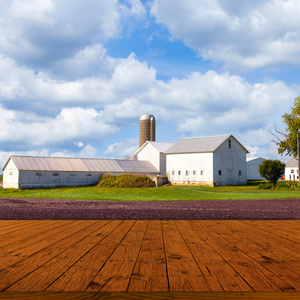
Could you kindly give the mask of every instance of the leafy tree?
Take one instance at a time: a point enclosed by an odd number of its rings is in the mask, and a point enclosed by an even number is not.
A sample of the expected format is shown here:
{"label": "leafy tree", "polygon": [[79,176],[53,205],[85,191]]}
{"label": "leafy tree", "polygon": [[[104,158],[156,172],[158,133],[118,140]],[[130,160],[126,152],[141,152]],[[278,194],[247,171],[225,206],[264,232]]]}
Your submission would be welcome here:
{"label": "leafy tree", "polygon": [[259,166],[259,172],[261,176],[265,178],[271,183],[273,187],[275,187],[278,180],[284,173],[285,171],[285,164],[282,162],[278,160],[265,160]]}
{"label": "leafy tree", "polygon": [[294,105],[291,109],[291,113],[285,113],[282,117],[283,121],[286,125],[286,131],[284,132],[276,126],[275,127],[276,134],[272,133],[277,139],[272,141],[275,142],[278,147],[278,153],[282,155],[285,153],[289,156],[297,157],[297,133],[300,129],[300,97],[296,97],[294,101]]}

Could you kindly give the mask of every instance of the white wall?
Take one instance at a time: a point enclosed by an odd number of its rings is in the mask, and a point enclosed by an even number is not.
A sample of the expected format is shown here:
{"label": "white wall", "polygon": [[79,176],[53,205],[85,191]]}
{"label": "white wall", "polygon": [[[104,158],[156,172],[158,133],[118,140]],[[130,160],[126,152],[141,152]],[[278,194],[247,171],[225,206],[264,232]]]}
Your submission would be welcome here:
{"label": "white wall", "polygon": [[165,163],[165,155],[161,153],[154,147],[151,144],[147,143],[147,145],[142,149],[140,151],[137,155],[138,156],[138,160],[142,160],[151,162],[156,169],[161,173],[158,174],[166,176]]}
{"label": "white wall", "polygon": [[[212,186],[213,184],[213,153],[187,153],[185,154],[167,154],[166,159],[166,169],[168,178],[170,182],[175,183],[194,183]],[[178,174],[180,170],[180,175]]]}
{"label": "white wall", "polygon": [[247,160],[247,179],[258,180],[264,180],[265,178],[261,176],[258,169],[260,164],[266,159],[259,157],[258,158],[250,159],[252,160]]}
{"label": "white wall", "polygon": [[298,181],[298,167],[286,167],[285,170],[285,180],[288,181]]}
{"label": "white wall", "polygon": [[[231,146],[229,149],[229,144],[227,139],[214,153],[214,160],[213,164],[214,170],[214,181],[216,186],[233,185],[242,185],[247,184],[247,176],[246,157],[246,153],[244,149],[234,140],[236,139],[231,138]],[[219,171],[221,171],[221,175],[219,175]]]}
{"label": "white wall", "polygon": [[101,174],[97,173],[79,172],[66,172],[32,171],[20,171],[19,180],[19,188],[30,188],[49,187],[66,186],[70,186],[95,184],[101,179]]}
{"label": "white wall", "polygon": [[12,160],[10,160],[7,165],[3,173],[3,188],[19,188],[19,172]]}

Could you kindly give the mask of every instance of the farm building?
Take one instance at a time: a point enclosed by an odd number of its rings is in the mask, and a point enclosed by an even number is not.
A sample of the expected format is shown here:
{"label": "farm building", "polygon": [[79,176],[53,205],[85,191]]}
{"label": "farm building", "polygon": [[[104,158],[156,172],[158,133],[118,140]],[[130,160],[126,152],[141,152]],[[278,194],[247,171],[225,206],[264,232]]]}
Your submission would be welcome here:
{"label": "farm building", "polygon": [[259,170],[258,169],[260,164],[263,164],[261,163],[267,159],[260,157],[248,157],[247,160],[247,179],[254,180],[264,180],[265,178],[260,176]]}
{"label": "farm building", "polygon": [[285,180],[290,181],[298,181],[298,160],[296,158],[292,158],[286,163],[285,172]]}
{"label": "farm building", "polygon": [[116,175],[130,173],[134,174],[158,175],[158,171],[150,162],[146,161],[111,159],[95,159],[73,158],[43,157],[15,156],[11,156],[8,160],[3,168],[3,188],[35,188],[46,187],[69,186],[74,186],[96,184],[100,179],[103,174],[109,174]]}
{"label": "farm building", "polygon": [[139,161],[145,160],[143,161],[150,161],[159,172],[160,175],[166,176],[166,155],[164,152],[168,150],[174,143],[162,143],[150,141],[147,141],[142,145],[136,153],[137,157]]}
{"label": "farm building", "polygon": [[181,139],[175,143],[163,143],[155,141],[155,117],[150,114],[144,114],[140,119],[140,137],[139,141],[141,145],[133,157],[126,159],[97,159],[42,157],[16,156],[10,156],[2,170],[4,171],[3,184],[4,188],[30,188],[96,184],[104,173],[116,175],[129,173],[154,176],[157,185],[163,184],[167,179],[172,183],[192,183],[209,186],[234,185],[241,185],[247,183],[246,155],[248,152],[234,136],[228,135],[206,137],[188,138]]}
{"label": "farm building", "polygon": [[248,153],[247,149],[242,146],[232,135],[226,135],[222,136],[205,137],[191,138],[185,138],[181,139],[173,145],[165,152],[166,156],[166,173],[168,178],[171,183],[194,183],[209,186],[242,185],[247,183],[246,154]]}

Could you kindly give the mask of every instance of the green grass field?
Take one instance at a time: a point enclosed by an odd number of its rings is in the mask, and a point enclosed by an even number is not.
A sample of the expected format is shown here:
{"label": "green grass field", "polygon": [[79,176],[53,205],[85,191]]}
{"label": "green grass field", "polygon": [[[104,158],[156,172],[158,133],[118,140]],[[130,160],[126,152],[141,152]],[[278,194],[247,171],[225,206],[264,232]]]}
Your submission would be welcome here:
{"label": "green grass field", "polygon": [[131,189],[125,188],[121,189],[117,188],[91,187],[74,187],[43,189],[22,190],[14,189],[0,189],[0,197],[36,198],[69,199],[98,200],[131,201],[148,201],[171,200],[222,200],[253,199],[300,198],[300,192],[293,190],[275,190],[277,189],[266,190],[258,189],[258,182],[252,182],[250,181],[247,186],[206,187],[190,186],[168,186],[153,188],[135,188]]}

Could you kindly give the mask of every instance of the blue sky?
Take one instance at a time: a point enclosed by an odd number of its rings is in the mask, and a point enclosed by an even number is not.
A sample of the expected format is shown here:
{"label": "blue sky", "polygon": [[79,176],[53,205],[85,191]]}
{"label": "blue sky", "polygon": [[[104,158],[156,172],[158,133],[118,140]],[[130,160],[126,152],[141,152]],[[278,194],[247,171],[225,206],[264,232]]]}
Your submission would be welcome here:
{"label": "blue sky", "polygon": [[134,154],[138,147],[139,119],[143,113],[153,113],[157,121],[157,141],[174,142],[183,137],[233,134],[250,152],[250,156],[287,159],[278,155],[269,130],[276,124],[283,129],[282,114],[289,112],[295,98],[300,96],[299,76],[300,72],[300,0],[189,0],[185,1],[163,0],[103,0],[77,1],[65,0],[16,0],[10,1],[0,0],[0,162],[3,166],[10,154],[88,157],[121,157]]}

